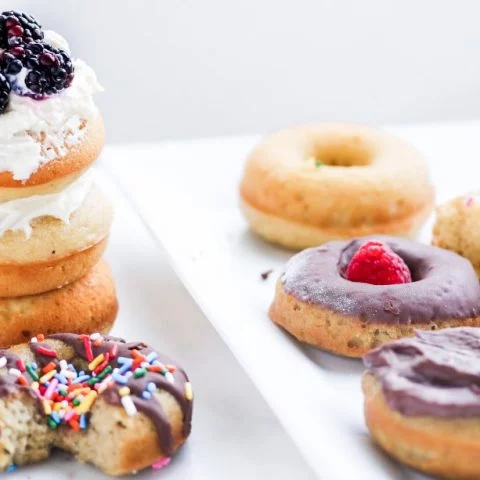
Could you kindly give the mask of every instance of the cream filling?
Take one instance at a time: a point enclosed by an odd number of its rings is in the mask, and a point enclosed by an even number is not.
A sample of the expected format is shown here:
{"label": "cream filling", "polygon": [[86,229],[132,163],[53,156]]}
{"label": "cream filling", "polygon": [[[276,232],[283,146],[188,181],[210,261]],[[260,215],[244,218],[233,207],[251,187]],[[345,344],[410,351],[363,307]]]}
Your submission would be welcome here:
{"label": "cream filling", "polygon": [[0,236],[2,236],[8,231],[23,231],[27,239],[31,236],[32,232],[31,222],[35,219],[44,216],[48,216],[56,218],[68,224],[71,216],[82,204],[93,186],[93,173],[90,169],[89,171],[77,179],[61,191],[56,193],[43,195],[36,195],[0,203]]}
{"label": "cream filling", "polygon": [[[55,96],[40,101],[12,93],[7,111],[0,116],[0,171],[11,172],[15,180],[25,181],[41,166],[55,158],[65,156],[68,152],[70,147],[81,141],[88,127],[85,122],[98,116],[98,110],[93,100],[93,95],[102,90],[92,69],[82,60],[74,60],[75,69],[74,78],[70,87]],[[53,32],[46,32],[45,40],[55,46],[61,46],[65,49],[69,46],[61,36]]]}

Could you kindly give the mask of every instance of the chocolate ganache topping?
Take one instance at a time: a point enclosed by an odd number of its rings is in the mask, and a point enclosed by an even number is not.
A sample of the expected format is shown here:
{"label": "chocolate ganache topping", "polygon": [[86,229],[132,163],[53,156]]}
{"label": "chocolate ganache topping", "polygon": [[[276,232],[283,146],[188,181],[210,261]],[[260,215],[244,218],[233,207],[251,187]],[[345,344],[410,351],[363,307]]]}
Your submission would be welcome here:
{"label": "chocolate ganache topping", "polygon": [[[480,315],[480,285],[472,266],[468,260],[450,251],[404,239],[378,235],[347,241],[336,241],[302,251],[290,259],[281,278],[285,292],[304,302],[317,305],[347,316],[358,317],[365,322],[399,324],[418,324],[445,319],[471,318]],[[344,275],[351,258],[361,245],[369,240],[377,240],[387,244],[407,263],[412,275],[412,283],[382,286],[348,281]]]}
{"label": "chocolate ganache topping", "polygon": [[426,415],[440,417],[465,417],[480,416],[480,328],[463,327],[442,330],[437,332],[417,331],[415,338],[402,339],[386,344],[367,354],[364,358],[365,365],[381,384],[385,398],[390,407],[405,415]]}
{"label": "chocolate ganache topping", "polygon": [[[18,381],[19,365],[23,365],[22,371],[26,370],[20,357],[10,350],[0,350],[0,359],[4,359],[6,371],[0,378],[0,397],[19,391],[26,392],[38,400],[39,409],[42,410],[42,402],[40,396],[31,388],[34,381],[40,376],[42,367],[52,364],[58,367],[61,361],[49,340],[58,340],[73,348],[77,358],[89,363],[103,354],[104,362],[104,371],[111,372],[121,368],[125,359],[132,359],[132,355],[139,362],[138,367],[141,373],[122,376],[123,380],[120,384],[113,381],[98,395],[113,405],[122,405],[121,388],[128,387],[130,396],[136,409],[148,416],[154,425],[158,434],[159,444],[164,452],[168,455],[172,453],[174,447],[172,434],[169,422],[159,402],[150,396],[144,397],[149,385],[153,384],[158,391],[166,391],[175,398],[183,412],[183,434],[186,438],[190,433],[193,406],[189,380],[185,372],[179,366],[174,366],[169,358],[160,354],[142,342],[134,342],[128,343],[122,339],[110,336],[99,336],[102,341],[91,341],[89,336],[66,333],[48,335],[43,342],[30,342],[29,346],[38,367],[38,374],[29,370],[31,364],[26,367],[27,372],[22,383]],[[93,371],[89,385],[93,385],[103,379],[99,373],[96,380]],[[145,360],[150,356],[155,359],[154,365],[147,366]],[[166,372],[166,366],[170,366],[171,371]]]}

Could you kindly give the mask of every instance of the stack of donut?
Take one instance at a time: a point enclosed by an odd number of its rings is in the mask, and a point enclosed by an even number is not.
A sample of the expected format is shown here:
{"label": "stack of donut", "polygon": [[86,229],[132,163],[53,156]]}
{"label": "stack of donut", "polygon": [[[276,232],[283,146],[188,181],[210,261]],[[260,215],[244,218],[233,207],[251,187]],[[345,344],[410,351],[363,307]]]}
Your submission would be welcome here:
{"label": "stack of donut", "polygon": [[109,268],[101,258],[106,246],[113,215],[112,206],[95,184],[90,168],[101,152],[104,142],[103,120],[93,101],[93,94],[101,90],[94,73],[83,61],[72,59],[66,41],[58,34],[42,29],[33,18],[14,12],[4,12],[0,17],[0,146],[0,346],[23,342],[38,330],[46,333],[63,331],[84,332],[107,331],[115,319],[118,308],[113,280]]}

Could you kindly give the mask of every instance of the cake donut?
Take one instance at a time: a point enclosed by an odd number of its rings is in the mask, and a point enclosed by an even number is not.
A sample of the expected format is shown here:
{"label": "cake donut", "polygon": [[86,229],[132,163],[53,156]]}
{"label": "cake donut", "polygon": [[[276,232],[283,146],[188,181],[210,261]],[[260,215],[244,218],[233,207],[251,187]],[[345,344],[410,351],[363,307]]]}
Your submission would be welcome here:
{"label": "cake donut", "polygon": [[480,326],[480,285],[470,262],[453,252],[405,239],[377,235],[348,241],[336,241],[302,251],[291,258],[277,283],[275,296],[269,312],[271,319],[301,341],[340,355],[359,357],[376,347],[391,340],[414,334],[415,329],[433,330],[447,327],[470,326]]}
{"label": "cake donut", "polygon": [[386,234],[410,237],[418,231],[434,206],[434,191],[424,159],[415,149],[402,140],[372,128],[362,126],[327,123],[287,129],[268,136],[252,151],[247,161],[240,187],[241,207],[252,230],[265,239],[292,249],[300,249],[318,245],[334,239],[344,239],[372,234]]}
{"label": "cake donut", "polygon": [[472,263],[478,276],[480,276],[480,199],[478,195],[474,193],[460,196],[438,207],[436,211],[436,220],[433,229],[433,236],[432,243],[437,246],[451,250],[467,258]]}
{"label": "cake donut", "polygon": [[86,275],[99,260],[105,249],[113,215],[111,205],[96,185],[89,168],[101,152],[104,142],[104,127],[102,117],[93,99],[94,94],[102,90],[92,69],[84,61],[73,58],[65,39],[53,31],[43,29],[36,19],[24,13],[9,11],[0,14],[0,298],[19,297],[47,292],[75,281]]}
{"label": "cake donut", "polygon": [[480,370],[478,366],[480,358],[480,330],[476,328],[456,328],[435,332],[417,331],[415,338],[403,339],[386,344],[368,354],[364,360],[367,370],[363,378],[364,408],[367,426],[373,438],[388,454],[407,465],[439,478],[465,480],[475,480],[480,478],[480,438],[479,434],[480,416]]}
{"label": "cake donut", "polygon": [[32,333],[40,330],[46,334],[66,331],[76,333],[98,331],[104,333],[110,332],[118,312],[118,303],[113,275],[107,263],[102,259],[86,275],[62,288],[53,290],[40,295],[36,295],[10,298],[0,298],[0,347],[24,342],[31,337]]}
{"label": "cake donut", "polygon": [[157,469],[167,465],[171,457],[190,435],[193,400],[192,387],[184,370],[171,360],[142,342],[130,342],[96,333],[91,335],[63,333],[46,336],[38,335],[28,342],[0,352],[0,471],[10,471],[21,465],[40,461],[48,457],[52,448],[59,448],[73,454],[79,461],[91,463],[109,475],[117,476],[131,474],[150,466]]}

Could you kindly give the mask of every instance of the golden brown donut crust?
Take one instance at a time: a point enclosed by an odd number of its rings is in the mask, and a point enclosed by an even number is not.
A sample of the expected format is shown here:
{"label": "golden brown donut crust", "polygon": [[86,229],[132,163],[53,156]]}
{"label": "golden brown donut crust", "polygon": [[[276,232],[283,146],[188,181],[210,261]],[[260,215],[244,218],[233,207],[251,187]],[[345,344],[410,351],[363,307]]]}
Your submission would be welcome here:
{"label": "golden brown donut crust", "polygon": [[[402,140],[368,127],[338,124],[321,124],[298,127],[278,132],[265,138],[253,151],[248,158],[240,188],[241,199],[252,229],[269,240],[295,249],[313,246],[328,240],[377,233],[409,236],[415,233],[433,207],[434,201],[434,189],[430,182],[428,168],[422,156],[412,147]],[[319,168],[314,164],[317,157],[324,162]]]}
{"label": "golden brown donut crust", "polygon": [[72,145],[66,155],[55,159],[44,164],[26,180],[15,180],[11,172],[0,172],[0,188],[5,187],[24,188],[44,184],[49,182],[84,170],[90,166],[99,156],[103,148],[105,136],[103,117],[99,114],[96,118],[86,122],[85,128],[87,129],[81,141],[77,144]]}
{"label": "golden brown donut crust", "polygon": [[0,346],[7,346],[23,342],[27,340],[37,333],[48,334],[62,332],[83,333],[108,332],[112,326],[118,311],[118,305],[113,277],[110,268],[103,259],[98,264],[92,268],[86,276],[61,288],[37,295],[21,297],[0,299]]}
{"label": "golden brown donut crust", "polygon": [[436,220],[433,229],[433,237],[432,241],[433,245],[453,251],[461,255],[470,260],[478,276],[480,276],[480,202],[477,194],[459,196],[440,206],[436,210]]}
{"label": "golden brown donut crust", "polygon": [[444,328],[464,326],[480,326],[480,317],[460,319],[448,319],[435,322],[412,324],[368,323],[357,317],[348,317],[320,306],[304,302],[285,292],[281,281],[279,280],[276,286],[275,296],[269,310],[269,315],[272,321],[283,328],[300,341],[333,353],[339,355],[350,357],[359,358],[380,345],[399,338],[414,336],[415,329],[434,330]]}
{"label": "golden brown donut crust", "polygon": [[422,416],[405,416],[393,409],[386,403],[380,382],[370,373],[366,373],[363,379],[364,409],[367,426],[374,440],[390,455],[404,464],[439,478],[462,480],[478,480],[480,476],[480,464],[477,460],[480,454],[480,418],[450,419]]}
{"label": "golden brown donut crust", "polygon": [[57,259],[53,253],[51,261],[39,262],[19,264],[0,264],[0,298],[33,295],[45,292],[62,287],[85,276],[98,262],[106,249],[108,242],[108,237],[106,237],[96,244],[84,250]]}

